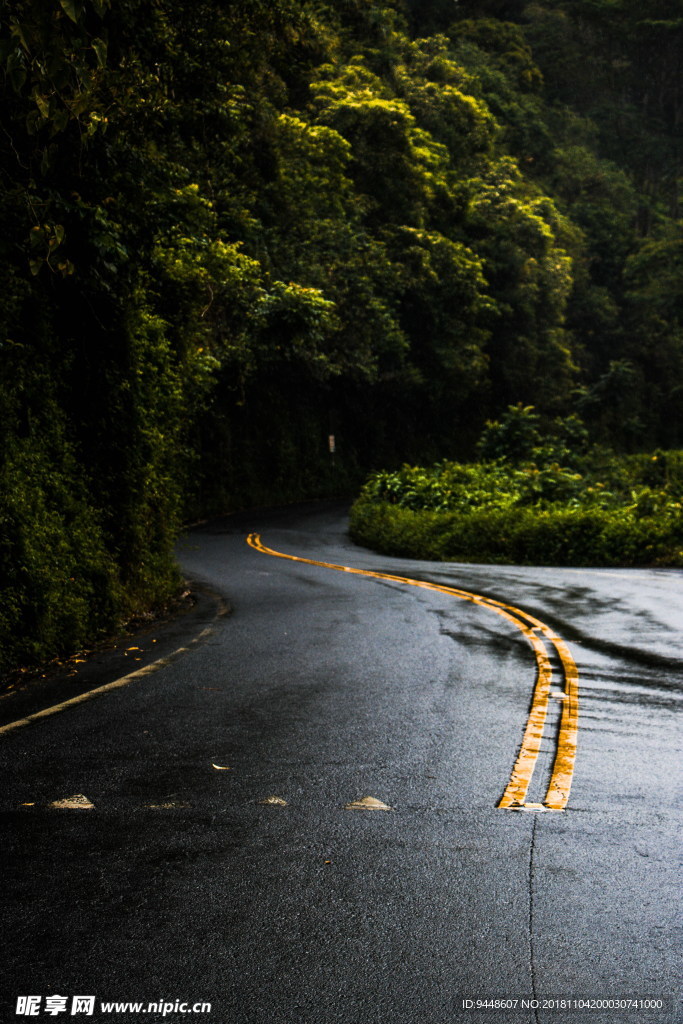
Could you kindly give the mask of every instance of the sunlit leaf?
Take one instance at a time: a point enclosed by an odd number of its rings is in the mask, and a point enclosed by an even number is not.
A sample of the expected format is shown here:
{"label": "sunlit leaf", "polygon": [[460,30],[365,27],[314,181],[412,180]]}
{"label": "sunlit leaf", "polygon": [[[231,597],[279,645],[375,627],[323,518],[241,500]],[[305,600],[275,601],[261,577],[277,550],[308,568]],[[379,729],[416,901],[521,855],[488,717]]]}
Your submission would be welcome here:
{"label": "sunlit leaf", "polygon": [[92,43],[92,48],[96,55],[98,66],[103,68],[106,64],[108,47],[106,41],[100,38],[95,38]]}
{"label": "sunlit leaf", "polygon": [[48,119],[50,114],[50,103],[48,98],[38,93],[34,93],[34,100],[43,118]]}
{"label": "sunlit leaf", "polygon": [[77,24],[79,12],[76,5],[75,0],[60,0],[60,5],[71,21]]}

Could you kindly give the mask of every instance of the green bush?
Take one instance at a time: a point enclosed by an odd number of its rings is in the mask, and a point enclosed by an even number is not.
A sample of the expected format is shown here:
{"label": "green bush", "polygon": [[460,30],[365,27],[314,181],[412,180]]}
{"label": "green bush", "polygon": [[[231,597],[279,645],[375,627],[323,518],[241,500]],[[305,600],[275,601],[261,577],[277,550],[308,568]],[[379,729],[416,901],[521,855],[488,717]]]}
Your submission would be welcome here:
{"label": "green bush", "polygon": [[539,468],[534,462],[517,469],[501,462],[467,465],[441,463],[431,469],[405,466],[396,473],[377,472],[368,480],[351,511],[351,534],[354,540],[385,553],[417,558],[527,564],[588,566],[683,565],[683,506],[681,501],[683,452],[672,452],[618,458],[612,455],[608,466],[603,465],[605,453],[593,451],[583,474],[569,472],[556,464]]}
{"label": "green bush", "polygon": [[101,519],[89,504],[86,489],[77,476],[75,463],[64,447],[59,465],[52,462],[45,446],[30,438],[16,444],[0,471],[0,574],[4,582],[0,618],[0,667],[4,669],[75,650],[105,630],[114,628],[124,603],[115,562],[106,548]]}
{"label": "green bush", "polygon": [[486,461],[501,459],[517,462],[531,457],[532,452],[541,442],[539,430],[539,416],[534,411],[532,406],[524,406],[520,403],[515,406],[510,406],[500,421],[488,421],[481,436],[478,446],[479,456]]}
{"label": "green bush", "polygon": [[638,518],[632,514],[617,514],[604,510],[543,510],[521,509],[476,510],[470,513],[420,512],[388,504],[359,501],[352,507],[350,533],[356,542],[386,554],[422,559],[545,565],[603,566],[683,566],[683,516],[661,521],[653,517]]}

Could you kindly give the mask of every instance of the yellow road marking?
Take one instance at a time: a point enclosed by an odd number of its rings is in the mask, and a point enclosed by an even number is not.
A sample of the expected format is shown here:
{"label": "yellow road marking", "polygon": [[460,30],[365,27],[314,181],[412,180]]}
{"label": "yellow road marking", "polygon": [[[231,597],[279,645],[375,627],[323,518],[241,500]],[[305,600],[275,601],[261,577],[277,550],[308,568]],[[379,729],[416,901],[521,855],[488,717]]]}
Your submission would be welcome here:
{"label": "yellow road marking", "polygon": [[[396,575],[335,564],[288,554],[266,547],[257,533],[250,533],[246,543],[259,552],[284,559],[444,593],[481,606],[507,619],[521,631],[532,648],[536,657],[537,673],[530,711],[519,752],[507,786],[497,807],[513,809],[523,808],[561,811],[566,807],[571,786],[576,756],[578,728],[578,672],[572,656],[563,640],[549,627],[530,614],[516,607],[469,591]],[[560,662],[564,679],[562,708],[555,757],[550,780],[543,804],[525,803],[541,744],[549,704],[552,669],[548,652],[548,644],[554,648]]]}

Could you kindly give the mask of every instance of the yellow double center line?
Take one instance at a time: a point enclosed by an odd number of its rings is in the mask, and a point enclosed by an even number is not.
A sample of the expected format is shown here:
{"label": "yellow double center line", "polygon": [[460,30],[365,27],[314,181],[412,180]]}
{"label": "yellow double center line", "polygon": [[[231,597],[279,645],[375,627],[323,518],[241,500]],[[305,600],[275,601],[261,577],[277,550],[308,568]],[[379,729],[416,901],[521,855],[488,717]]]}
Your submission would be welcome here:
{"label": "yellow double center line", "polygon": [[[513,623],[523,634],[534,651],[537,665],[537,674],[530,711],[520,750],[503,796],[498,804],[499,808],[561,811],[567,806],[575,762],[578,728],[578,673],[576,665],[565,643],[551,628],[521,609],[472,592],[406,577],[329,563],[288,554],[266,547],[257,533],[247,536],[247,543],[259,552],[288,560],[444,593],[486,608]],[[543,803],[527,803],[526,798],[542,742],[550,698],[553,671],[549,655],[549,649],[555,650],[561,667],[562,680],[558,681],[562,706],[554,761],[551,776]]]}

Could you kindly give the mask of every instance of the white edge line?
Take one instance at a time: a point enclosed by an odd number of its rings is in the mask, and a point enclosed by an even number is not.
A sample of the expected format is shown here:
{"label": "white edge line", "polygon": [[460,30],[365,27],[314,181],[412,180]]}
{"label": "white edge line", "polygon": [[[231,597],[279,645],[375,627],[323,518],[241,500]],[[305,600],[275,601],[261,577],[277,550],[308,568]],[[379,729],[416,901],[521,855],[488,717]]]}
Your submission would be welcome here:
{"label": "white edge line", "polygon": [[212,624],[204,629],[185,646],[178,648],[170,654],[111,682],[52,706],[0,727],[0,735],[28,725],[35,721],[54,715],[68,708],[87,701],[104,693],[126,686],[136,679],[153,673],[165,667],[196,644],[200,642],[213,632],[214,628]]}

